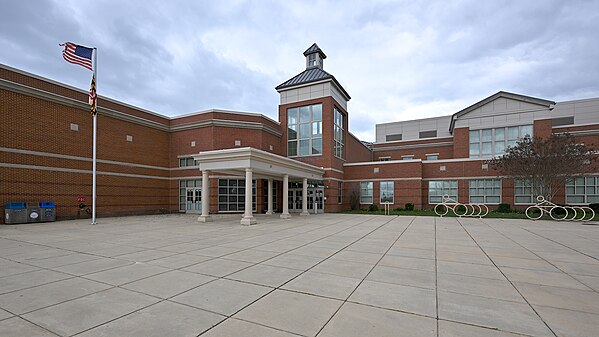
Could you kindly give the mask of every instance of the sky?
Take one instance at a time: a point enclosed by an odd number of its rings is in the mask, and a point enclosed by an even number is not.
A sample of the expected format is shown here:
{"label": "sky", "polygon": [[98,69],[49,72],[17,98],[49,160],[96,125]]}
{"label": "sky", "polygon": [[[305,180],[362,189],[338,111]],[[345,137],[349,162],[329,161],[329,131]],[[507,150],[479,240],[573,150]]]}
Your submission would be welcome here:
{"label": "sky", "polygon": [[168,116],[182,115],[214,108],[259,113],[278,120],[279,95],[274,88],[305,69],[304,51],[314,42],[328,55],[323,68],[335,77],[352,97],[348,105],[350,131],[362,140],[375,141],[375,123],[408,120],[452,114],[499,91],[505,91],[557,101],[599,97],[599,1],[568,0],[462,1],[250,1],[232,0],[208,1],[0,0],[0,63],[88,91],[91,74],[87,69],[64,62],[59,44],[68,41],[98,49],[98,94]]}

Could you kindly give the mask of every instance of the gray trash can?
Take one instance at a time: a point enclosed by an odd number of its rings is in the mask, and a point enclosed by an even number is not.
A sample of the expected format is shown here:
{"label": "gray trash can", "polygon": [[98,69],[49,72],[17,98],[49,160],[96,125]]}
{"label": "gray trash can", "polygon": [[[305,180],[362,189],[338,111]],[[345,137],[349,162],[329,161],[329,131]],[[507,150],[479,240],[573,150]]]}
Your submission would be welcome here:
{"label": "gray trash can", "polygon": [[55,204],[52,202],[41,202],[39,203],[40,211],[40,221],[43,222],[55,221],[56,219]]}
{"label": "gray trash can", "polygon": [[4,217],[5,224],[16,224],[27,223],[28,215],[25,202],[8,202],[5,208],[5,219]]}
{"label": "gray trash can", "polygon": [[27,204],[26,202],[27,216],[27,221],[28,223],[39,222],[40,220],[40,210],[39,203],[35,202],[28,202]]}

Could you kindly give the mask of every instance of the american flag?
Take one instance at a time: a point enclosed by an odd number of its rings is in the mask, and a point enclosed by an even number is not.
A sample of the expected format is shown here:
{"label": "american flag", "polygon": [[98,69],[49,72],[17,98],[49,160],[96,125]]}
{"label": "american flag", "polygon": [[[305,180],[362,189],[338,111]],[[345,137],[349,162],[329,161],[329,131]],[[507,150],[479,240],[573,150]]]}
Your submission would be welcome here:
{"label": "american flag", "polygon": [[91,113],[93,117],[96,114],[97,104],[97,99],[96,88],[95,79],[94,75],[92,75],[91,88],[90,86],[89,97],[89,102],[91,109]]}
{"label": "american flag", "polygon": [[75,44],[71,42],[65,42],[64,44],[60,44],[60,46],[64,46],[63,54],[63,58],[68,62],[74,64],[80,65],[88,69],[93,71],[92,66],[92,59],[93,49]]}

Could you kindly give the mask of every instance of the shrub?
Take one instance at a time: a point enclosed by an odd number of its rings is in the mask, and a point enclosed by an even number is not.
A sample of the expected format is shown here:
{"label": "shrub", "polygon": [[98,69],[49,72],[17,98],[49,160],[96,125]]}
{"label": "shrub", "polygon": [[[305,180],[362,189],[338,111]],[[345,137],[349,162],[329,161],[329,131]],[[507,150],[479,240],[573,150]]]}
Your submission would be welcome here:
{"label": "shrub", "polygon": [[370,212],[374,212],[379,211],[379,209],[378,205],[374,204],[371,204],[368,209]]}
{"label": "shrub", "polygon": [[414,204],[412,203],[406,203],[405,206],[405,210],[408,211],[413,211],[414,209]]}
{"label": "shrub", "polygon": [[404,209],[400,207],[395,208],[393,211],[396,212],[400,212],[404,211]]}
{"label": "shrub", "polygon": [[500,204],[499,204],[497,209],[496,211],[500,213],[511,213],[511,208],[510,204],[506,203],[502,203]]}
{"label": "shrub", "polygon": [[588,205],[590,206],[589,207],[595,211],[595,213],[599,213],[599,203],[592,203]]}

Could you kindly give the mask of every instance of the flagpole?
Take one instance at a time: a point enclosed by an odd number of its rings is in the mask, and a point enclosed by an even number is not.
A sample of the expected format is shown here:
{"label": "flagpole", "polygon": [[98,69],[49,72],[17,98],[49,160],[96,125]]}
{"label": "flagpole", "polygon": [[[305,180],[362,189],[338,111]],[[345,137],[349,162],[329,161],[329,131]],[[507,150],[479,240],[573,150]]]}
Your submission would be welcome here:
{"label": "flagpole", "polygon": [[[96,169],[97,155],[96,151],[97,145],[97,97],[96,100],[96,111],[93,115],[93,163],[92,194],[92,225],[96,225],[96,193],[97,195],[96,186],[96,176],[97,174]],[[96,98],[97,96],[97,82],[98,84],[97,75],[97,55],[98,53],[97,48],[93,48],[94,50],[94,62],[93,71],[95,80],[96,92]]]}

